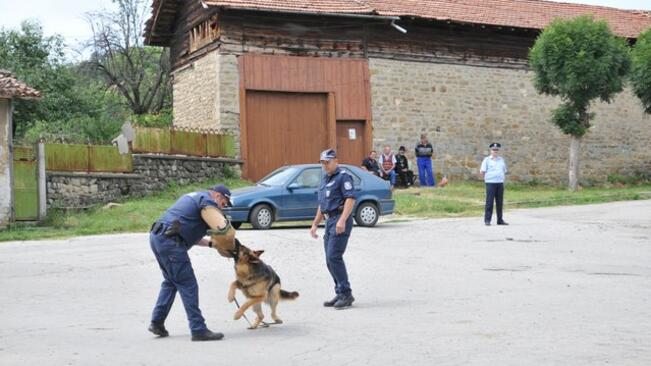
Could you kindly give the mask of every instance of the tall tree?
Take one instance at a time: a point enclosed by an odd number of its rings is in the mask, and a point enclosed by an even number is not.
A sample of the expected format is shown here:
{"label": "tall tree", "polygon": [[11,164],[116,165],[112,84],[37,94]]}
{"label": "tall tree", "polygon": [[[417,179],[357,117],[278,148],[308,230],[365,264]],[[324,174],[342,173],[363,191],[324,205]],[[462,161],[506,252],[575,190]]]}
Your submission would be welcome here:
{"label": "tall tree", "polygon": [[575,191],[578,187],[580,145],[582,138],[589,130],[594,114],[589,112],[590,103],[598,99],[609,103],[614,95],[623,89],[625,77],[630,67],[630,58],[628,48],[625,41],[614,36],[605,21],[595,21],[589,16],[583,16],[570,20],[557,20],[552,22],[538,37],[529,54],[529,62],[535,74],[534,85],[538,92],[549,95],[561,97],[562,104],[553,111],[552,122],[571,138],[569,162],[569,189]]}
{"label": "tall tree", "polygon": [[106,11],[90,13],[87,18],[93,33],[93,38],[89,45],[92,51],[92,56],[89,62],[103,75],[109,86],[113,87],[125,98],[126,103],[134,114],[138,115],[158,112],[170,103],[171,89],[169,50],[165,49],[144,46],[142,36],[145,22],[149,9],[149,1],[143,0],[112,0],[117,6],[117,11]]}
{"label": "tall tree", "polygon": [[651,28],[650,28],[639,36],[632,52],[632,66],[630,76],[632,86],[635,93],[641,100],[647,114],[651,114]]}
{"label": "tall tree", "polygon": [[7,29],[0,29],[0,68],[10,70],[20,79],[43,93],[43,97],[41,101],[20,100],[16,101],[14,113],[14,135],[20,138],[31,127],[39,121],[60,120],[68,119],[88,108],[86,101],[76,93],[73,87],[75,83],[75,76],[70,66],[66,64],[64,56],[65,46],[62,38],[58,36],[45,37],[39,23],[34,21],[24,21],[19,30]]}

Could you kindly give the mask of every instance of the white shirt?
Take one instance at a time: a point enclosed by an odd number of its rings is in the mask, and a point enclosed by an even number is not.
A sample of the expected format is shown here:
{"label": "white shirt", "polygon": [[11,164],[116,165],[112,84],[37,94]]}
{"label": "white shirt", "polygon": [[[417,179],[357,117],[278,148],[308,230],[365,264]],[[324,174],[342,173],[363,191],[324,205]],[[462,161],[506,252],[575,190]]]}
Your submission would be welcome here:
{"label": "white shirt", "polygon": [[504,159],[500,156],[497,156],[494,160],[491,156],[487,156],[483,161],[481,165],[480,172],[484,173],[484,181],[487,183],[504,183],[505,179],[505,174],[507,171],[507,167]]}

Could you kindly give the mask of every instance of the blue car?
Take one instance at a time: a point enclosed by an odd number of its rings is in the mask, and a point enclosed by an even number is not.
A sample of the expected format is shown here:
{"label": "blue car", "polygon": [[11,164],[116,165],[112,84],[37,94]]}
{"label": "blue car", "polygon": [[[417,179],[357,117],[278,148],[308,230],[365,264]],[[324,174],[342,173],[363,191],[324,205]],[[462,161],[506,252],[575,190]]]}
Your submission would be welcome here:
{"label": "blue car", "polygon": [[[243,223],[251,223],[255,229],[269,229],[274,221],[289,221],[310,220],[314,218],[318,205],[317,200],[318,188],[324,173],[320,164],[305,164],[281,167],[260,180],[255,186],[233,190],[231,198],[232,206],[225,209],[225,213],[231,217],[232,224],[236,229]],[[355,222],[360,226],[372,227],[376,224],[380,215],[392,214],[395,206],[391,191],[389,182],[379,178],[358,167],[342,164],[338,165],[353,176],[356,200],[353,212]]]}

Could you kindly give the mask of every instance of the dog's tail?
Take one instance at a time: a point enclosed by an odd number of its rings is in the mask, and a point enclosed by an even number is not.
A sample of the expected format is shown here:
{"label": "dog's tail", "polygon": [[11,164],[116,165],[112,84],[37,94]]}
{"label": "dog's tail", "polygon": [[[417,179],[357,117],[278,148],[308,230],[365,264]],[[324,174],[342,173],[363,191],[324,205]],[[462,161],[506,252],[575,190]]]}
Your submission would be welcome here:
{"label": "dog's tail", "polygon": [[292,300],[297,298],[298,296],[299,298],[299,293],[295,291],[289,292],[281,289],[280,292],[280,298],[284,300]]}

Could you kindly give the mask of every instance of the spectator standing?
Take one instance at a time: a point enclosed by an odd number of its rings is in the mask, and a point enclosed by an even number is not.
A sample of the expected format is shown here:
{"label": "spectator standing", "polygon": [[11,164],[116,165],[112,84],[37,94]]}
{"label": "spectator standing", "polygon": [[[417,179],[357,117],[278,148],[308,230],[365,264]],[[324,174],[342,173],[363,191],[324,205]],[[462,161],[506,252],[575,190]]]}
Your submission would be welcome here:
{"label": "spectator standing", "polygon": [[433,146],[428,140],[426,135],[422,134],[420,137],[420,141],[417,145],[415,149],[417,160],[419,182],[421,187],[428,186],[432,187],[436,185],[436,182],[433,173],[432,161],[433,150]]}

